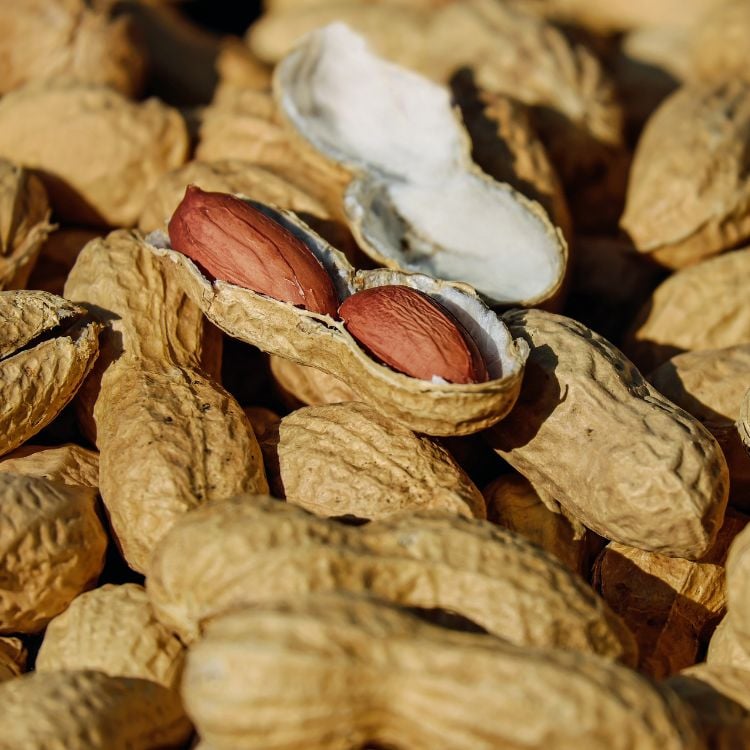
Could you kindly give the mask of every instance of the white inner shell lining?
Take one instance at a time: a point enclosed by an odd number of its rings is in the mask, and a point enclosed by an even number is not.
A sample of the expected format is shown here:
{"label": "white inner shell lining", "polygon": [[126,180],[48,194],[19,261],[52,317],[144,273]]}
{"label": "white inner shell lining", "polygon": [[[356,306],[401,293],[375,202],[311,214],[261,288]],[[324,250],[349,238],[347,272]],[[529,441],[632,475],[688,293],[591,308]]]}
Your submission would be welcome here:
{"label": "white inner shell lining", "polygon": [[560,278],[562,259],[557,237],[520,199],[513,189],[466,169],[467,138],[455,118],[448,91],[418,75],[378,58],[368,50],[364,40],[342,24],[333,24],[308,35],[303,43],[281,63],[282,104],[289,119],[314,146],[335,159],[370,173],[350,185],[345,206],[352,222],[359,226],[363,237],[376,251],[409,270],[428,273],[439,278],[468,282],[493,302],[510,304],[543,296]]}

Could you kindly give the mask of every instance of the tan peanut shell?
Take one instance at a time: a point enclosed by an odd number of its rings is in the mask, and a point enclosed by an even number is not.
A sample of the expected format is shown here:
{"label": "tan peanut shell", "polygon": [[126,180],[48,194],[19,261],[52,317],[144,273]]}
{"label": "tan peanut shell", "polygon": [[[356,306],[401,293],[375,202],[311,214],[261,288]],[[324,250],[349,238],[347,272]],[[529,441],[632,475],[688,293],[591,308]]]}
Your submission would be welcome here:
{"label": "tan peanut shell", "polygon": [[[397,63],[417,70],[437,81],[447,82],[460,68],[473,68],[477,82],[483,89],[513,97],[527,104],[558,112],[554,151],[565,160],[565,171],[572,172],[572,167],[590,164],[603,144],[618,144],[621,137],[621,114],[611,85],[595,57],[583,46],[571,44],[552,26],[509,5],[482,0],[447,4],[438,9],[390,6],[382,3],[344,4],[330,3],[305,9],[267,14],[252,26],[247,34],[250,47],[259,58],[270,63],[277,63],[305,33],[337,20],[364,34],[381,54]],[[533,58],[536,64],[532,67],[525,62]]]}
{"label": "tan peanut shell", "polygon": [[50,212],[46,191],[38,177],[4,159],[0,159],[0,290],[24,288],[35,263],[41,247],[52,228],[49,222]]}
{"label": "tan peanut shell", "polygon": [[380,415],[377,411],[362,403],[346,402],[337,404],[302,408],[283,418],[279,425],[278,454],[281,480],[286,501],[322,516],[352,516],[368,519],[377,519],[405,511],[434,510],[470,517],[484,518],[486,514],[484,501],[478,489],[447,451],[427,438],[420,438],[410,430]]}
{"label": "tan peanut shell", "polygon": [[73,486],[80,486],[97,488],[99,479],[99,457],[97,452],[83,448],[74,444],[67,444],[55,447],[49,447],[28,444],[0,458],[0,473],[12,473],[43,478]]}
{"label": "tan peanut shell", "polygon": [[697,718],[698,728],[708,747],[714,750],[733,750],[747,746],[750,740],[750,670],[723,665],[714,665],[701,663],[684,670],[663,683],[691,708]]}
{"label": "tan peanut shell", "polygon": [[129,566],[144,572],[152,547],[180,514],[207,501],[245,492],[267,492],[260,449],[246,417],[237,402],[206,374],[201,365],[203,338],[203,316],[165,274],[163,266],[134,233],[119,230],[86,246],[80,255],[66,285],[66,295],[90,306],[107,325],[103,337],[103,361],[86,386],[82,411],[89,420],[92,408],[100,457],[100,489],[115,535]]}
{"label": "tan peanut shell", "polygon": [[686,85],[666,100],[648,122],[637,146],[630,175],[626,205],[620,224],[632,239],[637,249],[669,268],[681,268],[736,246],[750,238],[750,189],[745,178],[745,144],[750,134],[750,82],[728,78],[715,83]]}
{"label": "tan peanut shell", "polygon": [[59,228],[48,237],[42,246],[38,260],[33,269],[27,283],[27,288],[41,290],[62,296],[66,279],[79,253],[88,242],[107,233],[101,229],[73,228]]}
{"label": "tan peanut shell", "polygon": [[296,409],[302,406],[344,402],[357,400],[353,390],[341,380],[321,370],[273,355],[269,357],[270,369],[278,395],[286,406],[291,409]]}
{"label": "tan peanut shell", "polygon": [[714,4],[692,28],[687,44],[691,66],[691,77],[701,80],[715,80],[737,77],[750,80],[750,57],[745,43],[750,27],[750,6],[743,0],[724,0]]}
{"label": "tan peanut shell", "polygon": [[724,569],[729,545],[747,523],[746,517],[730,512],[726,517],[715,544],[700,561],[693,562],[679,558],[671,558],[610,542],[597,561],[594,572],[594,587],[622,618],[638,640],[640,657],[639,670],[658,680],[694,664],[707,637],[725,613],[727,600]]}
{"label": "tan peanut shell", "polygon": [[452,631],[431,625],[406,612],[380,602],[331,596],[293,599],[289,603],[231,612],[209,623],[204,638],[189,650],[183,689],[186,708],[203,740],[215,750],[291,750],[303,746],[312,750],[337,750],[369,746],[463,750],[494,750],[498,748],[618,750],[697,750],[702,747],[691,725],[689,714],[667,688],[661,691],[636,673],[591,655],[517,646],[486,635]]}
{"label": "tan peanut shell", "polygon": [[706,658],[708,665],[728,666],[750,670],[750,649],[746,648],[743,639],[739,637],[733,625],[733,620],[728,613],[716,628],[710,640]]}
{"label": "tan peanut shell", "polygon": [[0,634],[36,632],[44,628],[48,621],[65,609],[75,596],[94,584],[103,567],[107,538],[96,513],[96,492],[93,488],[69,486],[40,478],[0,473],[0,563],[4,572],[0,583]]}
{"label": "tan peanut shell", "polygon": [[0,685],[0,704],[4,708],[0,720],[0,733],[3,750],[50,750],[57,748],[68,750],[155,750],[180,747],[189,738],[191,727],[176,693],[150,681],[124,677],[113,677],[93,669],[50,673],[32,673]]}
{"label": "tan peanut shell", "polygon": [[746,289],[750,276],[750,247],[724,254],[673,274],[660,284],[643,306],[624,341],[623,350],[644,373],[648,373],[672,357],[685,351],[716,349],[750,343],[750,310],[746,303]]}
{"label": "tan peanut shell", "polygon": [[553,512],[541,499],[529,481],[519,474],[505,474],[492,481],[482,492],[486,503],[488,520],[533,542],[565,564],[572,571],[583,574],[588,555],[584,529],[580,528],[560,512]]}
{"label": "tan peanut shell", "polygon": [[746,451],[750,451],[750,389],[745,394],[740,404],[740,411],[737,426],[738,433]]}
{"label": "tan peanut shell", "polygon": [[128,96],[137,95],[142,87],[145,70],[145,61],[143,51],[137,42],[129,19],[125,15],[112,19],[107,11],[101,10],[82,0],[23,0],[19,2],[3,2],[0,6],[0,95],[33,81],[72,80],[109,86]]}
{"label": "tan peanut shell", "polygon": [[[461,614],[491,632],[519,644],[554,646],[599,654],[631,663],[635,657],[631,635],[584,583],[552,557],[521,538],[485,522],[437,513],[408,513],[354,527],[315,517],[289,504],[258,496],[242,496],[198,510],[182,518],[158,546],[148,571],[147,590],[158,618],[189,642],[197,638],[203,621],[236,606],[274,601],[307,593],[338,591],[370,594],[402,605],[446,609]],[[222,559],[221,571],[210,560]]]}
{"label": "tan peanut shell", "polygon": [[575,320],[536,310],[509,312],[503,318],[515,337],[522,337],[531,348],[521,395],[511,414],[488,434],[494,449],[516,469],[530,480],[545,502],[557,502],[579,521],[607,539],[665,555],[696,559],[705,554],[713,543],[723,519],[729,486],[726,462],[718,444],[701,424],[656,392],[614,346]]}
{"label": "tan peanut shell", "polygon": [[144,210],[139,221],[139,227],[146,232],[164,228],[185,194],[186,186],[193,184],[206,191],[242,194],[264,203],[275,205],[301,214],[324,219],[330,215],[322,203],[304,190],[271,171],[248,161],[230,159],[216,162],[193,161],[162,176],[148,197]]}
{"label": "tan peanut shell", "polygon": [[135,104],[108,87],[70,83],[53,85],[33,85],[7,94],[0,102],[0,156],[13,159],[24,166],[38,170],[47,188],[56,217],[70,223],[101,226],[132,226],[137,222],[147,196],[161,174],[180,165],[187,159],[188,135],[180,113],[155,99]]}
{"label": "tan peanut shell", "polygon": [[171,276],[208,318],[226,333],[265,351],[303,364],[312,365],[339,378],[352,388],[358,399],[370,404],[383,414],[418,432],[436,435],[468,434],[478,431],[503,418],[513,405],[520,387],[526,347],[517,346],[498,317],[485,306],[472,290],[417,274],[406,274],[384,269],[356,272],[341,253],[333,248],[292,214],[255,204],[302,240],[321,262],[333,280],[340,301],[359,290],[390,284],[403,284],[427,293],[451,312],[475,339],[492,379],[485,383],[462,385],[424,381],[396,372],[372,359],[347,332],[343,323],[221,281],[210,282],[187,257],[170,249],[166,237],[157,233],[148,236],[149,247],[155,255],[166,259]]}
{"label": "tan peanut shell", "polygon": [[0,416],[0,456],[15,449],[51,422],[74,396],[98,356],[98,324],[84,318],[85,310],[61,298],[44,292],[0,291],[0,324],[3,334],[0,344],[0,400],[4,404]]}
{"label": "tan peanut shell", "polygon": [[19,638],[11,637],[0,637],[0,683],[12,679],[21,675],[25,669],[27,657],[27,651],[23,643]]}
{"label": "tan peanut shell", "polygon": [[677,355],[658,367],[648,378],[652,385],[675,404],[694,416],[707,428],[720,444],[727,460],[730,474],[730,503],[741,509],[750,510],[750,458],[737,430],[742,400],[750,382],[750,343],[727,348],[688,352]]}
{"label": "tan peanut shell", "polygon": [[750,652],[750,531],[746,530],[736,537],[729,551],[727,563],[727,580],[729,615],[730,622],[744,648]]}
{"label": "tan peanut shell", "polygon": [[120,585],[109,584],[77,596],[65,611],[52,620],[47,627],[35,664],[37,672],[90,669],[100,671],[114,677],[134,677],[158,683],[170,688],[178,687],[185,649],[175,635],[156,620],[144,588],[136,584],[127,583]]}

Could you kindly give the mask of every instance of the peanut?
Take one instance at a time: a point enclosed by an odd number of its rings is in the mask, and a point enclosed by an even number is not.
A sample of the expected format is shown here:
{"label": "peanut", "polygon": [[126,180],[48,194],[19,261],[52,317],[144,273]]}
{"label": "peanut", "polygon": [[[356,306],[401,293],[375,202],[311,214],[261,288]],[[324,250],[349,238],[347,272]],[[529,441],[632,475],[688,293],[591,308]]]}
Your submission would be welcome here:
{"label": "peanut", "polygon": [[0,474],[0,558],[4,575],[0,583],[0,634],[38,632],[82,591],[93,585],[102,569],[107,539],[96,512],[94,488],[75,487],[39,478],[10,474]]}
{"label": "peanut", "polygon": [[97,453],[73,444],[68,444],[56,447],[35,446],[28,444],[0,458],[0,472],[19,474],[47,479],[73,486],[80,486],[98,488],[99,458]]}
{"label": "peanut", "polygon": [[87,670],[97,670],[114,677],[134,677],[158,683],[170,688],[177,688],[180,679],[184,653],[183,646],[175,636],[155,619],[144,588],[135,584],[112,585],[108,584],[75,597],[66,610],[51,621],[47,627],[36,661],[36,672]]}
{"label": "peanut", "polygon": [[546,504],[558,502],[577,520],[607,539],[661,554],[697,559],[709,550],[722,523],[728,492],[728,474],[725,459],[717,442],[697,421],[656,393],[616,348],[577,321],[541,311],[530,310],[507,313],[504,317],[514,336],[523,337],[532,348],[520,400],[509,416],[487,435],[496,451],[531,482]]}
{"label": "peanut", "polygon": [[729,512],[716,541],[707,555],[697,562],[655,554],[613,543],[609,544],[597,561],[594,573],[594,585],[613,610],[622,617],[638,641],[640,658],[639,670],[659,680],[695,663],[702,647],[725,612],[727,600],[724,571],[728,547],[747,523],[747,517]]}
{"label": "peanut", "polygon": [[364,404],[349,403],[303,408],[283,418],[279,425],[278,456],[281,482],[286,500],[322,516],[352,516],[369,519],[381,518],[408,510],[441,510],[466,516],[485,517],[484,502],[477,488],[445,449],[384,417]]}
{"label": "peanut", "polygon": [[0,684],[0,704],[4,708],[0,722],[3,746],[9,750],[56,748],[71,750],[154,750],[167,747],[177,747],[188,740],[191,728],[176,693],[148,680],[120,677],[114,677],[92,670],[51,672],[33,673]]}
{"label": "peanut", "polygon": [[750,649],[746,648],[742,638],[738,635],[733,626],[733,620],[728,613],[716,628],[710,641],[707,656],[707,663],[711,665],[735,667],[750,670]]}
{"label": "peanut", "polygon": [[[208,619],[236,606],[280,600],[305,593],[339,591],[370,594],[403,605],[452,610],[491,632],[521,645],[541,645],[597,653],[629,663],[635,658],[631,634],[585,584],[553,558],[521,538],[485,522],[443,514],[413,513],[380,520],[361,527],[350,527],[316,517],[285,503],[256,496],[242,496],[189,513],[177,523],[156,548],[148,571],[147,590],[158,619],[188,641],[194,641]],[[273,574],[283,564],[284,576]],[[222,559],[221,570],[211,561]]]}
{"label": "peanut", "polygon": [[49,223],[50,213],[47,194],[39,178],[26,170],[0,158],[0,290],[7,289],[24,288],[39,254],[40,249],[52,227]]}
{"label": "peanut", "polygon": [[0,682],[12,679],[21,675],[25,669],[28,652],[19,638],[7,637],[0,637]]}
{"label": "peanut", "polygon": [[398,371],[428,381],[445,381],[451,383],[472,383],[485,382],[489,377],[477,345],[468,332],[447,311],[425,294],[405,286],[381,286],[356,293],[347,298],[339,308],[339,313],[348,331],[357,341],[377,358]]}
{"label": "peanut", "polygon": [[97,445],[100,451],[100,490],[115,536],[130,567],[144,572],[153,546],[180,514],[207,501],[246,491],[268,491],[260,450],[249,424],[238,403],[208,376],[201,366],[204,321],[198,309],[168,280],[158,259],[131,232],[117,231],[84,247],[66,284],[66,294],[91,306],[107,326],[103,338],[104,354],[100,368],[90,378],[81,407],[87,423],[93,417]]}
{"label": "peanut", "polygon": [[330,317],[336,318],[337,297],[330,278],[319,261],[297,237],[244,201],[229,195],[204,191],[191,184],[169,222],[169,236],[172,247],[190,258],[211,276]]}
{"label": "peanut", "polygon": [[99,325],[85,318],[85,310],[47,292],[0,292],[0,318],[3,334],[0,344],[0,395],[3,405],[0,415],[0,455],[12,451],[52,421],[74,396],[97,357]]}
{"label": "peanut", "polygon": [[312,367],[299,364],[291,360],[271,355],[270,360],[270,368],[276,390],[284,405],[290,409],[296,409],[302,406],[344,402],[357,400],[356,395],[352,389],[341,380],[327,373]]}
{"label": "peanut", "polygon": [[210,622],[203,639],[189,648],[183,690],[186,707],[204,741],[217,750],[250,750],[256,748],[329,750],[368,746],[487,750],[499,748],[622,750],[697,750],[702,746],[692,727],[689,713],[667,688],[660,690],[633,672],[590,655],[515,646],[492,636],[441,629],[387,604],[338,596],[295,598],[288,603],[234,611]]}

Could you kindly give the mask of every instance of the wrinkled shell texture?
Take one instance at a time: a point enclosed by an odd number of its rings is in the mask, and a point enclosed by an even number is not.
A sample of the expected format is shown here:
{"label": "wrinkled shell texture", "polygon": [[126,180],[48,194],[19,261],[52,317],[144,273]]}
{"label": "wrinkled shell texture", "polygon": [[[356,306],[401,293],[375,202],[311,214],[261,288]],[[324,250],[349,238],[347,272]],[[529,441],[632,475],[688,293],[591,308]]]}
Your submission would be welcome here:
{"label": "wrinkled shell texture", "polygon": [[270,370],[280,397],[288,408],[294,409],[307,405],[318,405],[343,402],[356,400],[356,395],[352,389],[342,381],[335,377],[313,367],[302,365],[290,360],[275,356],[270,356]]}
{"label": "wrinkled shell texture", "polygon": [[10,474],[0,474],[0,558],[3,564],[3,576],[0,585],[0,633],[35,632],[40,630],[81,592],[94,584],[103,566],[107,539],[95,509],[96,492],[92,488],[74,487],[42,479]]}
{"label": "wrinkled shell texture", "polygon": [[709,665],[738,667],[750,671],[750,649],[746,648],[744,641],[735,631],[732,619],[728,613],[717,627],[710,641],[707,653],[706,660]]}
{"label": "wrinkled shell texture", "polygon": [[741,440],[736,424],[739,418],[740,408],[750,380],[750,345],[739,345],[723,349],[688,352],[676,356],[656,369],[649,377],[651,384],[671,401],[694,416],[712,433],[721,446],[727,460],[731,477],[730,490],[730,503],[742,509],[750,509],[750,458]]}
{"label": "wrinkled shell texture", "polygon": [[3,708],[2,719],[2,745],[8,749],[93,750],[150,750],[178,746],[190,736],[190,726],[176,693],[150,681],[123,677],[112,677],[98,671],[83,670],[52,673],[33,673],[0,685],[0,704]]}
{"label": "wrinkled shell texture", "polygon": [[182,644],[170,631],[156,620],[144,588],[135,584],[112,585],[108,584],[77,597],[64,612],[49,623],[36,662],[36,670],[42,672],[65,670],[97,670],[112,676],[130,677],[153,681],[169,688],[176,687],[181,674],[184,651]]}
{"label": "wrinkled shell texture", "polygon": [[69,222],[83,224],[132,226],[138,221],[148,193],[155,185],[162,173],[179,166],[187,159],[188,136],[185,124],[177,111],[153,98],[137,105],[108,88],[79,84],[54,85],[36,85],[6,94],[0,102],[0,155],[42,172],[56,216]]}
{"label": "wrinkled shell texture", "polygon": [[749,158],[744,145],[750,135],[750,82],[729,79],[715,84],[686,86],[669,98],[649,121],[639,142],[634,159],[628,189],[628,198],[621,225],[641,252],[651,253],[657,261],[671,268],[681,268],[737,245],[750,237],[750,190],[746,178]]}
{"label": "wrinkled shell texture", "polygon": [[729,616],[733,627],[745,648],[750,651],[750,531],[746,530],[737,537],[730,550],[727,565],[727,582],[729,602]]}
{"label": "wrinkled shell texture", "polygon": [[750,343],[750,308],[745,301],[745,293],[750,277],[750,248],[724,254],[673,274],[657,287],[637,317],[623,347],[625,352],[644,373],[648,373],[670,358],[685,351],[716,349],[742,344]]}
{"label": "wrinkled shell texture", "polygon": [[657,393],[617,349],[582,324],[562,316],[533,310],[508,313],[504,317],[514,336],[521,336],[532,346],[520,399],[511,415],[493,429],[489,439],[499,454],[531,481],[542,496],[559,502],[570,514],[607,539],[672,556],[696,559],[710,549],[723,519],[729,488],[727,464],[717,442],[698,422]]}
{"label": "wrinkled shell texture", "polygon": [[[328,750],[369,746],[481,750],[511,748],[572,750],[582,748],[688,750],[701,747],[686,712],[669,691],[660,692],[638,675],[609,662],[586,655],[517,647],[489,636],[448,631],[380,603],[329,597],[282,607],[240,610],[211,622],[204,638],[189,651],[183,690],[186,707],[203,739],[218,750],[291,750],[305,745]],[[293,682],[279,677],[294,674]]]}
{"label": "wrinkled shell texture", "polygon": [[25,669],[27,656],[27,652],[22,642],[19,638],[9,637],[0,637],[0,682],[12,679],[21,675]]}
{"label": "wrinkled shell texture", "polygon": [[576,536],[576,530],[567,517],[559,512],[555,513],[543,502],[528,480],[518,474],[510,474],[499,477],[484,489],[483,494],[486,502],[488,519],[494,523],[520,535],[536,544],[549,553],[555,556],[571,570],[582,573],[582,567],[586,557],[586,546],[583,538]]}
{"label": "wrinkled shell texture", "polygon": [[697,562],[662,556],[611,542],[596,563],[595,586],[616,613],[621,615],[639,642],[640,669],[655,678],[661,679],[695,663],[702,643],[724,614],[727,600],[724,570],[729,545],[746,524],[748,519],[737,514],[728,514],[716,542],[706,556]]}
{"label": "wrinkled shell texture", "polygon": [[[177,523],[155,551],[147,580],[147,590],[158,618],[186,640],[195,640],[203,621],[233,607],[279,600],[305,593],[340,591],[367,593],[407,606],[448,609],[469,618],[487,630],[518,644],[556,646],[618,658],[629,664],[635,657],[631,635],[579,578],[565,569],[558,561],[517,536],[484,522],[436,514],[412,513],[353,528],[313,516],[288,504],[255,496],[242,496],[192,512]],[[282,565],[284,576],[276,574]]]}
{"label": "wrinkled shell texture", "polygon": [[[73,397],[96,360],[98,353],[98,325],[88,322],[72,325],[85,311],[60,298],[41,292],[0,292],[0,318],[4,336],[0,346],[0,420],[0,455],[12,451],[51,422]],[[71,327],[52,338],[47,338],[34,345],[36,337],[53,332],[58,326]]]}
{"label": "wrinkled shell texture", "polygon": [[[0,93],[4,94],[32,81],[71,80],[110,86],[128,96],[136,95],[141,88],[145,64],[142,51],[135,40],[130,23],[124,16],[112,21],[106,13],[91,8],[82,0],[24,0],[20,2],[5,2],[0,5]],[[33,36],[34,44],[28,43]]]}
{"label": "wrinkled shell texture", "polygon": [[51,447],[27,445],[14,451],[0,459],[0,472],[19,474],[47,479],[73,486],[98,487],[99,475],[99,457],[97,452],[83,448],[74,444],[67,444],[56,447]]}
{"label": "wrinkled shell texture", "polygon": [[445,449],[384,417],[368,406],[356,402],[299,409],[280,420],[278,452],[282,484],[287,501],[322,516],[352,515],[361,518],[374,519],[409,510],[438,510],[481,518],[485,516],[484,502],[478,489]]}
{"label": "wrinkled shell texture", "polygon": [[[260,450],[246,417],[237,402],[200,370],[203,323],[199,310],[169,281],[159,260],[149,252],[135,234],[119,231],[89,244],[81,253],[65,287],[68,297],[96,306],[96,314],[109,324],[103,335],[104,361],[92,381],[83,410],[93,414],[100,457],[100,488],[116,537],[130,566],[145,572],[152,547],[178,515],[207,501],[243,492],[267,492]],[[118,360],[101,373],[108,362],[119,356]]]}
{"label": "wrinkled shell texture", "polygon": [[321,202],[301,188],[271,171],[248,161],[236,159],[211,162],[192,161],[180,168],[163,175],[149,196],[138,226],[145,231],[163,229],[184,195],[186,187],[193,183],[204,190],[240,194],[257,201],[278,206],[304,216],[309,215],[323,218],[328,216],[328,211]]}
{"label": "wrinkled shell texture", "polygon": [[0,290],[23,288],[26,284],[42,245],[52,228],[49,222],[50,210],[46,191],[39,178],[24,169],[4,160],[0,160]]}
{"label": "wrinkled shell texture", "polygon": [[419,432],[436,435],[468,434],[478,431],[502,418],[512,406],[519,391],[526,349],[512,340],[502,322],[470,291],[417,274],[405,274],[385,269],[355,272],[344,256],[291,214],[280,214],[265,206],[271,216],[303,240],[325,267],[333,279],[340,300],[358,290],[389,284],[404,284],[430,294],[460,320],[475,339],[493,379],[485,383],[464,385],[428,383],[396,372],[376,362],[356,344],[340,322],[220,281],[210,283],[188,258],[169,249],[165,236],[149,235],[150,248],[156,255],[167,258],[171,276],[213,323],[230,335],[270,353],[319,368],[342,379],[355,390],[358,399],[371,404],[384,414]]}

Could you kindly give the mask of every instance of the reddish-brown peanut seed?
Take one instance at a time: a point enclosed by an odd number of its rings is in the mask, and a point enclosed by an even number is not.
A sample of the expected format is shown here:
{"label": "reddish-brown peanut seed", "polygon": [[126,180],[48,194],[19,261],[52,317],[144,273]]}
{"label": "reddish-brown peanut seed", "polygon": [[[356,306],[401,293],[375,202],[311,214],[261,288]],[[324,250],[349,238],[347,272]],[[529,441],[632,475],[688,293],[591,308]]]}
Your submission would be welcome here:
{"label": "reddish-brown peanut seed", "polygon": [[410,376],[426,380],[437,377],[449,382],[459,384],[486,382],[489,378],[485,363],[473,338],[448,311],[426,294],[406,286],[388,285],[364,290],[348,297],[338,309],[349,333],[372,354],[387,365]]}
{"label": "reddish-brown peanut seed", "polygon": [[214,278],[235,284],[317,313],[336,317],[337,298],[332,281],[321,264],[304,243],[283,227],[244,201],[231,195],[204,191],[191,184],[168,224],[171,247],[192,259]]}

